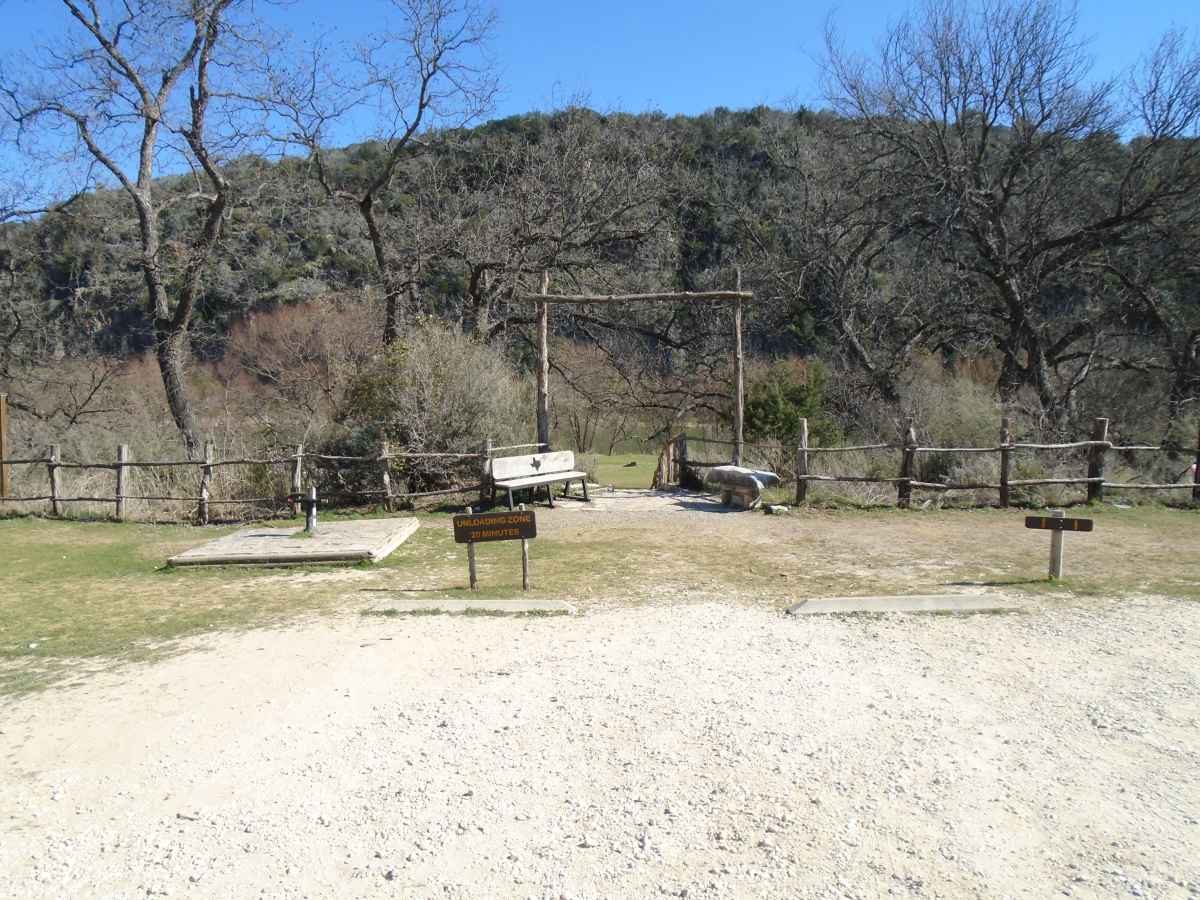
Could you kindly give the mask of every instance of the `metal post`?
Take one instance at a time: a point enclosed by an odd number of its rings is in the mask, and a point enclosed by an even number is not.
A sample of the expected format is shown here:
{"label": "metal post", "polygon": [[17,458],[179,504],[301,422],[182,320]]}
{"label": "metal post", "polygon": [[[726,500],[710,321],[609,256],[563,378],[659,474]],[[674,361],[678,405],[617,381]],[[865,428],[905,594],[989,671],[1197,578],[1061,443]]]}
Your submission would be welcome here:
{"label": "metal post", "polygon": [[[523,538],[521,542],[522,546],[522,587],[525,592],[529,589],[529,557],[528,540]],[[521,512],[525,511],[525,504],[520,504],[519,508]]]}
{"label": "metal post", "polygon": [[127,478],[128,468],[126,464],[129,459],[129,449],[127,444],[120,444],[117,453],[116,482],[115,513],[117,521],[124,521],[126,516],[126,505],[125,496],[127,488]]}
{"label": "metal post", "polygon": [[[475,549],[475,542],[468,540],[467,544],[470,590],[477,590],[477,579]],[[467,515],[473,515],[473,507],[467,507],[466,510]]]}
{"label": "metal post", "polygon": [[306,519],[305,532],[311,534],[315,532],[317,524],[317,490],[315,486],[310,486],[308,492],[308,500],[306,506]]}
{"label": "metal post", "polygon": [[[1049,566],[1049,578],[1054,579],[1061,579],[1063,575],[1063,532],[1055,529],[1051,534],[1051,540]],[[1061,519],[1066,515],[1062,509],[1050,511],[1052,518]]]}

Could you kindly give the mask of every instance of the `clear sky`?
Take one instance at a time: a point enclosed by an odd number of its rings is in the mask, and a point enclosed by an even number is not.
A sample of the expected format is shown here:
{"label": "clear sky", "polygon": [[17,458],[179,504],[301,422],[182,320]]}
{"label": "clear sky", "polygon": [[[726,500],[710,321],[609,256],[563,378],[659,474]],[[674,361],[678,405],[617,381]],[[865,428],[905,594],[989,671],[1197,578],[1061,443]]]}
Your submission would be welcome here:
{"label": "clear sky", "polygon": [[[741,108],[763,103],[821,105],[818,68],[825,18],[831,11],[850,45],[867,49],[886,26],[910,5],[904,0],[661,0],[497,0],[499,26],[493,46],[504,89],[497,115],[551,108],[583,93],[596,109],[696,113],[718,106]],[[1082,34],[1092,38],[1098,71],[1107,74],[1130,64],[1173,23],[1200,33],[1200,0],[1079,0],[1078,11]],[[270,13],[305,38],[333,30],[348,40],[371,31],[388,5],[384,0],[292,0],[288,7]],[[53,35],[65,22],[58,0],[0,0],[0,58]]]}

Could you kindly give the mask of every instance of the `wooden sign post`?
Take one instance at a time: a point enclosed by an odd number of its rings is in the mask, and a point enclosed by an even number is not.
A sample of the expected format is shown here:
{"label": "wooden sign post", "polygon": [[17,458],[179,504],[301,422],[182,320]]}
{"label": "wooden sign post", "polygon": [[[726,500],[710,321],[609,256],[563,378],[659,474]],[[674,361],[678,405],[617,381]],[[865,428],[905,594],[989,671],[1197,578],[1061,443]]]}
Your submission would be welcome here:
{"label": "wooden sign post", "polygon": [[528,590],[528,540],[536,537],[536,523],[534,511],[526,511],[523,503],[519,510],[475,515],[469,506],[465,515],[454,516],[453,523],[455,543],[467,543],[470,586],[472,590],[477,589],[475,543],[520,539],[522,543],[522,585],[524,590]]}
{"label": "wooden sign post", "polygon": [[1064,510],[1051,510],[1051,517],[1037,516],[1026,516],[1025,527],[1029,529],[1048,530],[1052,531],[1049,564],[1049,577],[1053,579],[1063,578],[1063,535],[1065,531],[1084,532],[1093,532],[1094,520],[1078,518],[1065,518]]}

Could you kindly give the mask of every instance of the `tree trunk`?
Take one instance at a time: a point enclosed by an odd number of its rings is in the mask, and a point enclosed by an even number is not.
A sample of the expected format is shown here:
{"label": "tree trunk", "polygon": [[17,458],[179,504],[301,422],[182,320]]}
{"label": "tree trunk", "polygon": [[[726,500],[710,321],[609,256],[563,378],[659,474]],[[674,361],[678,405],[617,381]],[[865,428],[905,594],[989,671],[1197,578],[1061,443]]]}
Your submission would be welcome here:
{"label": "tree trunk", "polygon": [[172,327],[170,320],[159,319],[156,323],[156,354],[172,417],[182,436],[188,458],[198,460],[201,442],[185,378],[189,346],[187,327]]}

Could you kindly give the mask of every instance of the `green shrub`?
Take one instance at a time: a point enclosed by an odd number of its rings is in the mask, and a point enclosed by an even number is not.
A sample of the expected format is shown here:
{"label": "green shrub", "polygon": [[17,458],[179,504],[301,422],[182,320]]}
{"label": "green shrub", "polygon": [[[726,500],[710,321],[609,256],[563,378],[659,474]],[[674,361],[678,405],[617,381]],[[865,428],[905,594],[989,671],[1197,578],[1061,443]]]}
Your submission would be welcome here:
{"label": "green shrub", "polygon": [[745,406],[745,434],[749,441],[778,441],[785,447],[795,447],[799,439],[801,419],[808,419],[810,443],[828,445],[840,441],[840,431],[823,407],[824,392],[826,377],[824,368],[819,362],[796,359],[786,359],[775,362],[752,378],[747,394]]}

